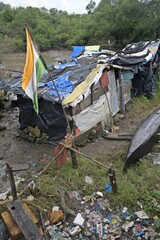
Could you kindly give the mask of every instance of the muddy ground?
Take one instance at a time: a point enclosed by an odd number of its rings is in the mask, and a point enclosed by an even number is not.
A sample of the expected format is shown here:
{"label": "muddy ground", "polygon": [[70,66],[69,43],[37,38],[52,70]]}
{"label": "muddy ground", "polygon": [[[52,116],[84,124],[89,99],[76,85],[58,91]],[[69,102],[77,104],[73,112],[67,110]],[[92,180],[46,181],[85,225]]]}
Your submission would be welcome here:
{"label": "muddy ground", "polygon": [[[8,109],[1,111],[1,113],[4,117],[0,119],[0,124],[5,125],[7,130],[0,131],[0,160],[6,161],[10,164],[22,164],[26,163],[29,164],[30,170],[41,164],[41,162],[47,162],[51,160],[54,156],[53,150],[54,146],[50,144],[42,144],[28,142],[23,140],[19,138],[19,129],[20,125],[18,120],[19,116],[18,108],[12,109],[8,108]],[[128,146],[131,141],[121,140],[108,140],[98,136],[98,137],[84,146],[79,148],[80,151],[91,156],[98,159],[101,154],[107,159],[108,152],[111,158],[112,152],[116,152],[116,149],[122,146]],[[125,118],[119,121],[118,126],[119,124],[119,129],[116,133],[133,133],[137,126],[138,127],[141,122],[149,113],[146,111],[137,116],[130,118],[126,112]],[[129,110],[132,111],[132,108]]]}

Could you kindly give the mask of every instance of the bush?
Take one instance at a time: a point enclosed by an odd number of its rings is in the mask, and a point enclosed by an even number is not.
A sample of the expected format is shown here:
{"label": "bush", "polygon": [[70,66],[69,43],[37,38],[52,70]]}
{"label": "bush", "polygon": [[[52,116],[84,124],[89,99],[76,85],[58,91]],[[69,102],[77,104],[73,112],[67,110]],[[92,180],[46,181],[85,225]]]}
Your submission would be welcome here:
{"label": "bush", "polygon": [[23,41],[23,39],[19,38],[14,38],[13,41],[13,45],[15,53],[16,52],[20,52],[25,50],[25,45]]}

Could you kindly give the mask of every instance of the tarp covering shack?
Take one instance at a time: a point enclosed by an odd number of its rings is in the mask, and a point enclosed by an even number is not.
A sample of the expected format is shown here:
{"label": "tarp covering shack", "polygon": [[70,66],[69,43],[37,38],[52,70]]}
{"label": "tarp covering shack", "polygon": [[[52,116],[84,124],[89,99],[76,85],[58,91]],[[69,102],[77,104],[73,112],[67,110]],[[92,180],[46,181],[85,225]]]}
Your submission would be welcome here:
{"label": "tarp covering shack", "polygon": [[132,68],[134,71],[134,77],[132,81],[132,92],[134,96],[144,95],[148,97],[152,96],[155,92],[157,79],[158,79],[158,75],[159,55],[159,49],[160,41],[158,40],[156,41],[141,42],[129,44],[119,53],[118,53],[112,57],[109,61],[110,63],[115,64],[121,66],[126,66]]}

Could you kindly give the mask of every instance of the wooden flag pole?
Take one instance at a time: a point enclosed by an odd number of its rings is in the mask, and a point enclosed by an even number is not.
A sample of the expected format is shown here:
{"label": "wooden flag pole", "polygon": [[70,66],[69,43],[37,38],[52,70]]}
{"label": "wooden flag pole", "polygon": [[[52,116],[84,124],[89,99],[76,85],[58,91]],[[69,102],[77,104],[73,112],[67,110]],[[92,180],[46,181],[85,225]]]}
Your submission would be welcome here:
{"label": "wooden flag pole", "polygon": [[[33,37],[31,33],[27,24],[25,25],[27,29],[31,36],[32,40],[34,43],[35,47],[36,47],[40,57],[45,67],[49,74],[50,78],[52,82],[58,97],[63,110],[64,115],[66,120],[67,126],[67,128],[69,132],[69,134],[72,134],[71,128],[69,123],[68,119],[64,106],[63,106],[61,98],[55,83],[52,77],[51,73],[46,64],[38,48],[33,39]],[[70,149],[72,161],[72,165],[74,168],[78,166],[77,160],[75,152],[74,152]],[[75,144],[73,139],[72,142],[72,147],[75,148]]]}

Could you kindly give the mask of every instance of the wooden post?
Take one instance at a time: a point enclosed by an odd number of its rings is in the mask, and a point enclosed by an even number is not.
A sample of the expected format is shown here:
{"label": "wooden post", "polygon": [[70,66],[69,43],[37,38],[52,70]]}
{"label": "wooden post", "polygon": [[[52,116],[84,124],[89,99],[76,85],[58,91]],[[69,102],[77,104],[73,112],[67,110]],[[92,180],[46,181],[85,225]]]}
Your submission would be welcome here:
{"label": "wooden post", "polygon": [[117,192],[117,187],[116,180],[115,171],[110,168],[108,172],[109,173],[109,177],[113,192]]}
{"label": "wooden post", "polygon": [[[71,156],[72,162],[72,166],[73,168],[77,168],[78,167],[77,156],[76,152],[74,150],[70,149]],[[75,149],[75,145],[73,141],[72,145],[73,149]]]}

